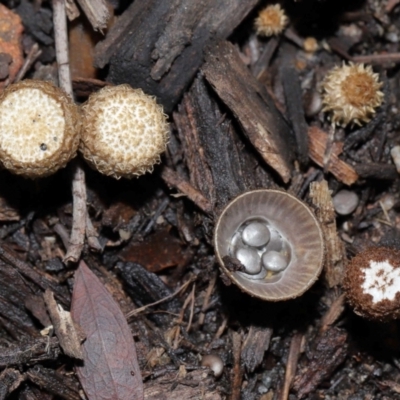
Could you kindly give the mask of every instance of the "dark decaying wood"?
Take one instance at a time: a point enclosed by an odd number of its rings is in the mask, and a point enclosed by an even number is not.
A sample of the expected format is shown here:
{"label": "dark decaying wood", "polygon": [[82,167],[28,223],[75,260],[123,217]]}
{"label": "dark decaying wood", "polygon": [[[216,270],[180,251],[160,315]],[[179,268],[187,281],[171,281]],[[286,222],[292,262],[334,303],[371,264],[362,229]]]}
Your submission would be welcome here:
{"label": "dark decaying wood", "polygon": [[191,2],[183,0],[169,0],[163,1],[152,0],[148,1],[136,1],[129,7],[120,20],[110,31],[105,40],[97,46],[95,59],[97,66],[102,67],[108,62],[110,66],[108,80],[116,84],[128,83],[133,87],[140,87],[147,93],[155,95],[164,106],[167,112],[171,112],[174,106],[179,100],[184,90],[188,85],[202,62],[204,47],[215,38],[222,39],[228,37],[236,27],[256,4],[258,0],[251,0],[244,2],[240,0],[206,0]]}
{"label": "dark decaying wood", "polygon": [[68,297],[65,293],[65,289],[58,285],[55,280],[51,279],[50,276],[46,276],[41,270],[32,269],[30,265],[22,261],[17,258],[7,249],[3,246],[0,245],[0,259],[10,267],[16,269],[19,273],[37,286],[37,288],[44,290],[48,288],[52,290],[55,294],[57,299],[64,305],[66,306],[70,303]]}
{"label": "dark decaying wood", "polygon": [[246,368],[247,372],[253,372],[261,363],[264,357],[264,353],[268,350],[273,332],[271,328],[251,326],[243,343],[241,353],[241,359],[242,363]]}
{"label": "dark decaying wood", "polygon": [[358,164],[354,166],[355,171],[356,171],[360,178],[374,179],[383,180],[394,180],[398,178],[399,174],[395,166],[391,164],[375,163],[369,163],[365,164]]}
{"label": "dark decaying wood", "polygon": [[302,167],[308,165],[308,126],[305,119],[302,98],[302,91],[299,78],[298,73],[293,66],[285,66],[281,73],[287,111],[287,117],[295,134],[296,142],[296,149],[297,159]]}
{"label": "dark decaying wood", "polygon": [[[211,376],[206,374],[204,370],[198,370],[196,371],[188,372],[185,377],[178,377],[176,371],[168,373],[160,379],[149,381],[145,388],[144,396],[144,400],[166,400],[179,399],[202,400],[222,400],[221,396],[217,390],[212,389],[214,378]],[[173,391],[169,392],[166,388],[173,388]],[[171,395],[173,393],[173,398]]]}
{"label": "dark decaying wood", "polygon": [[4,369],[0,374],[0,400],[4,400],[9,393],[10,393],[17,388],[24,379],[20,372],[18,370],[12,369]]}
{"label": "dark decaying wood", "polygon": [[335,327],[324,332],[312,342],[315,344],[308,358],[310,360],[307,366],[299,369],[294,381],[293,388],[297,393],[298,398],[302,399],[310,393],[328,376],[344,361],[347,355],[348,344],[347,341],[347,332]]}
{"label": "dark decaying wood", "polygon": [[188,182],[173,170],[165,166],[162,171],[161,176],[164,180],[169,186],[174,187],[184,194],[198,206],[202,210],[207,213],[210,213],[212,210],[211,206],[207,199],[196,189]]}
{"label": "dark decaying wood", "polygon": [[33,368],[29,369],[26,373],[26,377],[33,383],[40,387],[45,387],[46,391],[64,400],[79,400],[81,399],[79,387],[75,379],[73,379],[66,374],[64,374],[57,372],[52,369],[46,368],[40,365],[37,365]]}
{"label": "dark decaying wood", "polygon": [[256,155],[244,138],[239,136],[238,128],[217,100],[201,74],[196,79],[180,105],[177,112],[173,116],[184,151],[186,163],[192,185],[199,189],[212,205],[216,214],[229,201],[244,191],[263,187],[271,187],[275,186],[270,176],[263,165],[259,165],[264,162],[257,159]]}
{"label": "dark decaying wood", "polygon": [[[125,263],[119,262],[116,267],[119,271],[127,292],[132,298],[136,305],[143,306],[152,303],[170,295],[173,293],[157,275],[148,271],[140,265],[136,263],[128,262]],[[172,298],[171,300],[160,305],[159,308],[162,310],[174,313],[178,313],[181,308],[181,302],[176,298]],[[169,321],[169,317],[165,314],[161,313],[156,313],[149,317],[162,326],[164,324]]]}
{"label": "dark decaying wood", "polygon": [[236,48],[228,42],[221,41],[207,51],[205,64],[201,68],[207,80],[215,90],[218,95],[234,114],[242,127],[244,132],[252,144],[267,164],[279,174],[283,182],[287,183],[291,179],[292,164],[294,157],[294,141],[293,134],[289,125],[277,108],[273,100],[264,86],[255,79],[243,62]]}
{"label": "dark decaying wood", "polygon": [[48,360],[56,360],[60,352],[59,342],[57,338],[40,337],[38,338],[32,339],[20,345],[13,345],[5,348],[1,347],[0,362],[0,368],[7,367],[25,365],[31,365]]}

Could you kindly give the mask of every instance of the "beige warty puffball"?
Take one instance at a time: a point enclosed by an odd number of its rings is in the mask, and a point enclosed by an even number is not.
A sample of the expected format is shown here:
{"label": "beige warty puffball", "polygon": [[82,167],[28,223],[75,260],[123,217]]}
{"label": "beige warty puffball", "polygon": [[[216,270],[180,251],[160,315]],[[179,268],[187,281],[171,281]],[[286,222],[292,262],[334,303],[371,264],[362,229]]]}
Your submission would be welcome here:
{"label": "beige warty puffball", "polygon": [[154,98],[146,94],[140,89],[134,89],[127,85],[106,87],[91,95],[86,103],[82,107],[83,125],[80,149],[87,162],[100,172],[118,179],[122,177],[129,178],[141,175],[152,170],[154,165],[160,162],[160,154],[165,151],[169,135],[169,124],[161,106],[157,104]]}

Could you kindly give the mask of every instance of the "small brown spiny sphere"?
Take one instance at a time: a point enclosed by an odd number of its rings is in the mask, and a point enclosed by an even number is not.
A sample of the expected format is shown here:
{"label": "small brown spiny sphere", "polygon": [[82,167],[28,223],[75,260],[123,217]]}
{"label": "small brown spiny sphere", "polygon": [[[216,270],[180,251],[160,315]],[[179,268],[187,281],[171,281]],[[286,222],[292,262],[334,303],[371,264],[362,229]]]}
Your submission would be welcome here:
{"label": "small brown spiny sphere", "polygon": [[83,121],[82,136],[80,150],[87,161],[100,172],[118,179],[122,177],[131,178],[152,171],[154,165],[160,162],[160,154],[165,151],[169,135],[169,126],[161,106],[157,104],[154,98],[146,94],[140,89],[134,89],[127,85],[106,87],[91,95],[82,108]]}
{"label": "small brown spiny sphere", "polygon": [[333,123],[344,127],[351,123],[361,125],[371,120],[376,111],[374,110],[382,104],[384,95],[380,90],[382,84],[379,80],[379,75],[373,72],[371,66],[365,66],[362,64],[357,64],[349,63],[348,65],[336,66],[329,72],[323,82],[323,100],[324,106],[323,111],[331,112],[331,119]]}
{"label": "small brown spiny sphere", "polygon": [[258,16],[255,21],[255,26],[257,34],[263,36],[267,36],[267,37],[280,34],[286,26],[288,20],[286,15],[284,11],[278,3],[274,5],[270,5],[265,8],[261,10]]}
{"label": "small brown spiny sphere", "polygon": [[343,283],[347,298],[348,303],[353,307],[355,313],[363,317],[374,320],[386,321],[392,319],[400,318],[400,251],[385,247],[372,247],[360,253],[353,258],[347,266],[345,277]]}
{"label": "small brown spiny sphere", "polygon": [[80,126],[79,110],[72,100],[59,88],[45,81],[33,80],[25,80],[7,87],[0,96],[0,160],[7,169],[16,174],[31,178],[43,177],[51,174],[66,165],[69,160],[75,156],[79,144]]}

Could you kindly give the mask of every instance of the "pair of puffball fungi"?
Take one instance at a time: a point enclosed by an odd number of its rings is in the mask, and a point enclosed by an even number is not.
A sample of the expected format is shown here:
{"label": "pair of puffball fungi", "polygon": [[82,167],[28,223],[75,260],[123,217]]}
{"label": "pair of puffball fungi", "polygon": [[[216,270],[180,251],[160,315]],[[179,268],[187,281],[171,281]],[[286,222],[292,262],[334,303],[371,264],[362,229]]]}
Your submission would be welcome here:
{"label": "pair of puffball fungi", "polygon": [[91,95],[86,103],[79,107],[59,88],[47,82],[35,80],[26,80],[8,87],[0,96],[0,160],[5,168],[16,174],[31,178],[48,176],[64,166],[75,156],[78,149],[90,165],[102,173],[117,178],[124,177],[131,178],[152,170],[154,164],[160,162],[160,155],[165,149],[168,138],[169,129],[165,114],[153,97],[146,95],[141,89],[133,89],[128,85],[112,86],[106,87]]}

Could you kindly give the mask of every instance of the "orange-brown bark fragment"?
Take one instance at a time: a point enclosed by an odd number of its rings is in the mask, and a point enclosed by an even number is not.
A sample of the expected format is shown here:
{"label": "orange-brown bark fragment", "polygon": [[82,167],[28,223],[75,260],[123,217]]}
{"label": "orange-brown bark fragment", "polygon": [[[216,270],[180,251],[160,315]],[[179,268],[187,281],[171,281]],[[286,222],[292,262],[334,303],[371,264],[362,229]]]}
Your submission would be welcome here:
{"label": "orange-brown bark fragment", "polygon": [[[9,66],[9,74],[8,81],[12,82],[20,69],[24,61],[21,40],[23,29],[22,23],[20,17],[3,5],[0,4],[0,53],[6,53],[10,55],[13,60]],[[0,82],[0,89],[3,89],[7,83],[7,79]]]}

